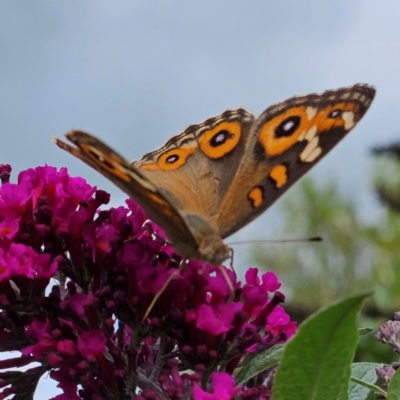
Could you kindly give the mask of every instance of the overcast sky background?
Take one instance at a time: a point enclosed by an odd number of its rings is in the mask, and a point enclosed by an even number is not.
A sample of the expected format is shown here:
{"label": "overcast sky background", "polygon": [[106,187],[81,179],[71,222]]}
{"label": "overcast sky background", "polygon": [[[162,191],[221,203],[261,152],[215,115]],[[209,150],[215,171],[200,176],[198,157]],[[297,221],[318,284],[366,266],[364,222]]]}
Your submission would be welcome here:
{"label": "overcast sky background", "polygon": [[[400,139],[400,4],[398,0],[375,1],[371,0],[247,1],[220,0],[200,1],[70,0],[66,1],[20,0],[0,3],[0,125],[1,133],[0,162],[13,165],[13,182],[19,171],[47,163],[58,167],[67,166],[72,175],[81,175],[91,183],[112,193],[114,206],[121,204],[126,196],[97,173],[54,146],[49,138],[75,128],[86,130],[102,138],[129,159],[135,159],[161,145],[171,136],[180,132],[190,124],[198,123],[228,108],[243,106],[259,114],[272,103],[294,96],[363,82],[377,85],[378,94],[368,113],[352,133],[310,173],[315,179],[337,178],[343,191],[356,199],[364,217],[375,215],[377,208],[368,180],[371,165],[370,148]],[[255,222],[241,231],[239,237],[271,237],[279,222],[275,205]],[[35,399],[45,400],[59,393],[48,377],[41,385]]]}

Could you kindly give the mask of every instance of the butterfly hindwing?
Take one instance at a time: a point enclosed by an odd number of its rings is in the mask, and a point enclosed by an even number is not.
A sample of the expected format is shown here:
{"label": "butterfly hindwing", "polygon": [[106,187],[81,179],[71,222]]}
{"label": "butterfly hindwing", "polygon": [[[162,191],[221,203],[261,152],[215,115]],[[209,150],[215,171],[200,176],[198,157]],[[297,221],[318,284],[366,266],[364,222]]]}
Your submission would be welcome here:
{"label": "butterfly hindwing", "polygon": [[254,115],[243,109],[228,110],[218,116],[211,118],[200,124],[190,126],[182,133],[173,137],[160,149],[145,155],[141,160],[133,162],[133,166],[157,186],[167,199],[172,202],[180,213],[184,216],[195,215],[202,218],[211,226],[217,230],[214,222],[220,211],[221,201],[234,179],[246,146],[249,133],[255,119]]}

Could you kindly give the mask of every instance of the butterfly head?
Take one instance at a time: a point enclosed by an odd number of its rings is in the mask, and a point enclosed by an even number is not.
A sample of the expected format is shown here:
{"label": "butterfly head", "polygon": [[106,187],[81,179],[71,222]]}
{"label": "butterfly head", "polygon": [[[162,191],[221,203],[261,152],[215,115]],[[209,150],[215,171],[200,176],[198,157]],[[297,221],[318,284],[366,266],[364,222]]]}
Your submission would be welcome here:
{"label": "butterfly head", "polygon": [[221,238],[218,234],[214,234],[202,238],[200,242],[199,246],[197,250],[199,254],[194,258],[199,258],[214,265],[221,265],[224,261],[230,257],[231,253],[231,248],[224,243]]}
{"label": "butterfly head", "polygon": [[223,261],[229,258],[231,254],[231,249],[223,241],[221,235],[215,227],[203,218],[195,214],[186,214],[184,218],[190,228],[190,232],[195,241],[191,242],[187,236],[183,239],[182,237],[174,235],[174,230],[168,225],[164,228],[168,238],[169,237],[177,253],[186,258],[191,259],[195,259],[205,261],[214,265],[221,265]]}

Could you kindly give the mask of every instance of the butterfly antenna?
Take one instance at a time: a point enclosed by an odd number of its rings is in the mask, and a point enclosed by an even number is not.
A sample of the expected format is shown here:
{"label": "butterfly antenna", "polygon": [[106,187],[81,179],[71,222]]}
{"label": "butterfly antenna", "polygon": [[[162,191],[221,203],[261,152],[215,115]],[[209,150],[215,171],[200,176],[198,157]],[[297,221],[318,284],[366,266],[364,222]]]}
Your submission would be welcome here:
{"label": "butterfly antenna", "polygon": [[242,241],[230,243],[228,244],[231,245],[245,244],[254,243],[282,243],[303,242],[320,242],[324,240],[321,236],[317,236],[315,237],[300,239],[293,239],[273,240],[258,240]]}

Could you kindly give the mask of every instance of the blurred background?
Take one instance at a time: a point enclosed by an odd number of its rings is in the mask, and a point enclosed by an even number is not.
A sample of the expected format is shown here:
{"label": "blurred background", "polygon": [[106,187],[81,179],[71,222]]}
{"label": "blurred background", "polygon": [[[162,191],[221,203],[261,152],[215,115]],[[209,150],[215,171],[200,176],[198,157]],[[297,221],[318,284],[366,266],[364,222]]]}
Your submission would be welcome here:
{"label": "blurred background", "polygon": [[[312,312],[342,296],[365,288],[375,288],[375,295],[366,306],[360,325],[376,327],[400,308],[399,276],[400,202],[399,168],[395,150],[383,150],[373,156],[370,149],[389,145],[400,140],[400,4],[397,0],[379,2],[366,0],[248,1],[223,0],[181,1],[98,0],[94,2],[74,0],[60,2],[20,0],[0,3],[0,128],[1,132],[0,163],[12,164],[14,183],[19,171],[47,163],[58,167],[67,166],[71,175],[79,175],[112,194],[112,205],[122,205],[126,196],[97,173],[54,146],[49,139],[74,128],[86,130],[100,137],[129,159],[136,159],[163,144],[169,137],[226,109],[244,106],[258,114],[271,104],[289,97],[362,82],[377,85],[378,94],[370,110],[350,135],[260,218],[234,236],[229,241],[256,239],[286,239],[322,235],[323,243],[246,244],[235,248],[235,265],[240,275],[251,265],[276,272],[283,283],[283,291],[287,296],[287,308],[295,320],[302,320]],[[363,360],[382,361],[381,344],[374,345],[373,334],[362,340],[358,357]],[[49,378],[41,381],[35,399],[47,399],[59,393]]]}

